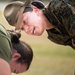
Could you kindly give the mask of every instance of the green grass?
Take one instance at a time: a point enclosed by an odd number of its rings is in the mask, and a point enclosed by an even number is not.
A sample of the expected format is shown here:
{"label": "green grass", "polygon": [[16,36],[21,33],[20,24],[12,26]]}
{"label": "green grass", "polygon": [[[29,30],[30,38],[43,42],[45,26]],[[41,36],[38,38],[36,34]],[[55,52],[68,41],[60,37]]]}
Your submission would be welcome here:
{"label": "green grass", "polygon": [[[52,42],[47,39],[47,35],[45,31],[43,35],[38,37],[39,36],[33,36],[25,34],[27,33],[22,32],[22,35],[21,40],[22,40],[26,42],[32,47],[34,54],[34,58],[31,65],[29,70],[26,72],[18,75],[74,75],[75,65],[75,52],[71,47],[58,45]],[[8,29],[12,29],[12,27],[8,25],[8,24],[4,18],[2,13],[0,11],[0,15],[1,19],[0,20],[1,24],[2,24]],[[12,75],[14,75],[13,73]]]}
{"label": "green grass", "polygon": [[30,44],[33,49],[34,53],[34,59],[32,63],[30,68],[26,73],[20,74],[18,75],[74,75],[73,72],[74,74],[75,66],[75,52],[71,47],[58,45],[51,42],[47,39],[47,35],[46,32],[41,36],[39,37],[28,35],[23,32],[22,31],[22,36],[21,40],[25,40],[28,44]]}

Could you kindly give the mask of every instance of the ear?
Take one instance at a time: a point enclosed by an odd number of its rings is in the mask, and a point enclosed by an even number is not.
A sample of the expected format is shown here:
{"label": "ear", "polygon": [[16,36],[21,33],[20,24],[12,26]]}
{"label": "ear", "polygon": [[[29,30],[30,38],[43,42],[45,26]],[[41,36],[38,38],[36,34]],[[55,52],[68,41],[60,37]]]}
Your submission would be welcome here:
{"label": "ear", "polygon": [[34,6],[33,11],[39,15],[39,10],[36,6],[35,8]]}
{"label": "ear", "polygon": [[12,58],[15,60],[17,60],[22,56],[18,53],[14,53],[12,56]]}

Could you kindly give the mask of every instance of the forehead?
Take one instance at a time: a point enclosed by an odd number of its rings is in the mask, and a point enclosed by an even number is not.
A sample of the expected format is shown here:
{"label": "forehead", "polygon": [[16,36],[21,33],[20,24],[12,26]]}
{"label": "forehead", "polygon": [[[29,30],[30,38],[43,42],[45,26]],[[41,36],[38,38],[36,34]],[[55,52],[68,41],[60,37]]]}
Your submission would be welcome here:
{"label": "forehead", "polygon": [[24,18],[32,15],[31,14],[30,12],[26,12],[22,14],[22,18]]}

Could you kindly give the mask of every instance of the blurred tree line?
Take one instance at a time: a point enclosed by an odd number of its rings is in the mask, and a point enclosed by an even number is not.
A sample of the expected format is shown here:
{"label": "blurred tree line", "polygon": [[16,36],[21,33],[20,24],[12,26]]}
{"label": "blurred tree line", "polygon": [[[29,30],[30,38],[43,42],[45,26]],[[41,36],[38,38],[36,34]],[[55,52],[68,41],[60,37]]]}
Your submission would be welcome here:
{"label": "blurred tree line", "polygon": [[[1,1],[26,1],[24,0],[0,0]],[[44,0],[38,0],[41,1],[46,1]],[[48,1],[50,0],[45,0]]]}
{"label": "blurred tree line", "polygon": [[0,0],[1,1],[26,1],[24,0]]}
{"label": "blurred tree line", "polygon": [[[13,1],[26,1],[24,0],[10,0]],[[41,0],[37,0],[38,1],[43,1]],[[32,0],[34,1],[36,1],[34,0]]]}
{"label": "blurred tree line", "polygon": [[24,0],[0,0],[1,1],[26,1]]}

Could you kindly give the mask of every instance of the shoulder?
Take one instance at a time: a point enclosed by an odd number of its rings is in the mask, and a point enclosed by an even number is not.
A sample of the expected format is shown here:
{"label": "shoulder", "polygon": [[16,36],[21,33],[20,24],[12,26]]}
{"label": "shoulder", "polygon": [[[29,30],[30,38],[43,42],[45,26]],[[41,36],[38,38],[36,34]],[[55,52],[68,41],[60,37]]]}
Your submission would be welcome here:
{"label": "shoulder", "polygon": [[0,33],[2,33],[6,35],[7,35],[7,31],[5,27],[1,24],[0,25]]}
{"label": "shoulder", "polygon": [[0,59],[0,74],[5,75],[11,75],[11,71],[10,66],[8,62],[1,58]]}
{"label": "shoulder", "polygon": [[11,43],[11,39],[10,35],[4,26],[0,24],[0,58],[1,58],[7,61],[8,63],[11,59],[11,55],[12,55],[11,49],[12,47]]}
{"label": "shoulder", "polygon": [[6,28],[1,24],[0,25],[0,36],[3,36],[10,39],[10,35]]}
{"label": "shoulder", "polygon": [[[68,4],[74,8],[75,8],[75,0],[52,0],[46,5],[46,8],[57,9],[60,7],[64,8],[66,6],[66,7],[69,7]],[[64,6],[64,5],[66,5]]]}

